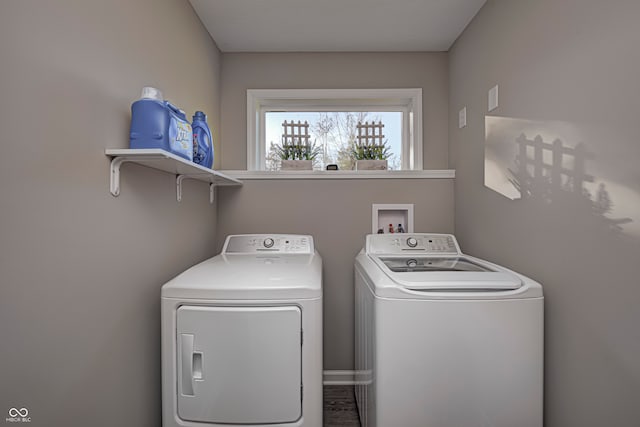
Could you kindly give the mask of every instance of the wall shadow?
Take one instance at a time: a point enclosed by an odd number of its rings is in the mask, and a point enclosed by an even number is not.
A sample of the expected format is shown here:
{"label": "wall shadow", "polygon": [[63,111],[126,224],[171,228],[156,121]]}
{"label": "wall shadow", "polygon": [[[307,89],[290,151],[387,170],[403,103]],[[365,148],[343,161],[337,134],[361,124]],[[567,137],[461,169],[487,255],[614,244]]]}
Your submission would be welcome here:
{"label": "wall shadow", "polygon": [[[640,391],[640,333],[638,329],[640,297],[637,267],[640,256],[640,209],[639,184],[630,179],[616,181],[615,176],[635,176],[620,169],[635,168],[636,158],[619,157],[614,163],[600,158],[610,159],[604,147],[582,143],[585,133],[572,124],[561,122],[536,122],[510,118],[486,117],[485,188],[490,189],[478,211],[478,233],[490,241],[479,255],[496,260],[543,283],[545,298],[545,414],[566,414],[566,419],[545,419],[548,424],[589,426],[612,425],[628,426],[629,414],[640,415],[636,404]],[[586,402],[591,402],[588,410],[583,409]]]}
{"label": "wall shadow", "polygon": [[565,215],[570,214],[575,217],[589,217],[593,227],[640,236],[640,228],[633,219],[640,215],[640,193],[626,205],[633,207],[621,215],[617,210],[616,199],[633,198],[632,191],[624,191],[622,186],[590,173],[589,166],[597,160],[595,155],[583,142],[571,143],[553,135],[563,134],[567,135],[576,134],[571,124],[558,122],[543,123],[511,118],[486,117],[485,163],[485,186],[512,200],[526,200],[546,206],[552,206],[551,211],[558,209]]}

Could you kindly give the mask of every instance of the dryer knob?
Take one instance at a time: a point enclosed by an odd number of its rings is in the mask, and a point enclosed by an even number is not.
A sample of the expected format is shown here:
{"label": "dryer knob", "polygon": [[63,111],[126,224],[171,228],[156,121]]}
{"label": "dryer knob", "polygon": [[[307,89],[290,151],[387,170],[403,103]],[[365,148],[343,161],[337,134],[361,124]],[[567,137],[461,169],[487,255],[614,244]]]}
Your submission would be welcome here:
{"label": "dryer knob", "polygon": [[274,244],[274,240],[271,238],[266,238],[263,243],[263,244],[265,248],[269,248],[273,247]]}
{"label": "dryer knob", "polygon": [[416,239],[413,237],[409,237],[406,241],[407,245],[412,248],[414,248],[416,247],[418,243]]}

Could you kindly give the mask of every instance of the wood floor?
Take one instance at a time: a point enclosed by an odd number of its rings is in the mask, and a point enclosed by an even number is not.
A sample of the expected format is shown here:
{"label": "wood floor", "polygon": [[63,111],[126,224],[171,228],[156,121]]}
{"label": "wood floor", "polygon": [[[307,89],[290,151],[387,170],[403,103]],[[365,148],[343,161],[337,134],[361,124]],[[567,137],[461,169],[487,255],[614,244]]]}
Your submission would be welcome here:
{"label": "wood floor", "polygon": [[324,427],[334,427],[351,426],[360,427],[359,417],[357,411],[353,386],[323,386],[323,405]]}

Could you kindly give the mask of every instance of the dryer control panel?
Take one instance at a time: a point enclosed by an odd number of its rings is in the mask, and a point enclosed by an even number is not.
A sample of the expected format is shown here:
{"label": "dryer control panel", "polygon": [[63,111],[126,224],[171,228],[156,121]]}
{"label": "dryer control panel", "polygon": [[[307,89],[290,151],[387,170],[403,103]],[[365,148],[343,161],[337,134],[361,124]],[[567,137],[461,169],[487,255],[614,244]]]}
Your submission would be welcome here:
{"label": "dryer control panel", "polygon": [[314,248],[313,237],[308,235],[293,235],[271,234],[260,234],[258,235],[231,235],[227,237],[222,253],[225,254],[248,254],[265,253],[302,254],[310,255],[314,253]]}
{"label": "dryer control panel", "polygon": [[461,253],[460,249],[454,236],[445,234],[407,233],[409,234],[372,234],[367,236],[367,241],[366,252],[374,254],[393,254],[416,253],[444,255],[457,255]]}

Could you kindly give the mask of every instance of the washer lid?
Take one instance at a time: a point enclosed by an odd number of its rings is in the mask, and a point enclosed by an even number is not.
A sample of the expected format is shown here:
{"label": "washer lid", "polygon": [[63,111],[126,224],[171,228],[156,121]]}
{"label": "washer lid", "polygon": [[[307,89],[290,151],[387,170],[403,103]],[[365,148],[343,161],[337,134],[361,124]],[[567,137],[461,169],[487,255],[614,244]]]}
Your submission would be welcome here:
{"label": "washer lid", "polygon": [[379,257],[380,261],[385,264],[386,267],[393,272],[439,272],[443,271],[450,272],[460,272],[464,271],[475,272],[495,272],[495,270],[463,257],[423,257],[414,256],[410,257]]}
{"label": "washer lid", "polygon": [[431,290],[481,291],[514,290],[522,287],[523,283],[517,276],[505,270],[501,270],[496,266],[463,256],[438,257],[413,255],[403,256],[396,256],[390,255],[376,256],[370,255],[374,262],[395,282],[410,290]]}
{"label": "washer lid", "polygon": [[314,298],[322,296],[322,258],[316,253],[302,254],[258,253],[256,254],[221,254],[192,267],[165,284],[162,289],[162,297],[194,299],[283,299]]}

